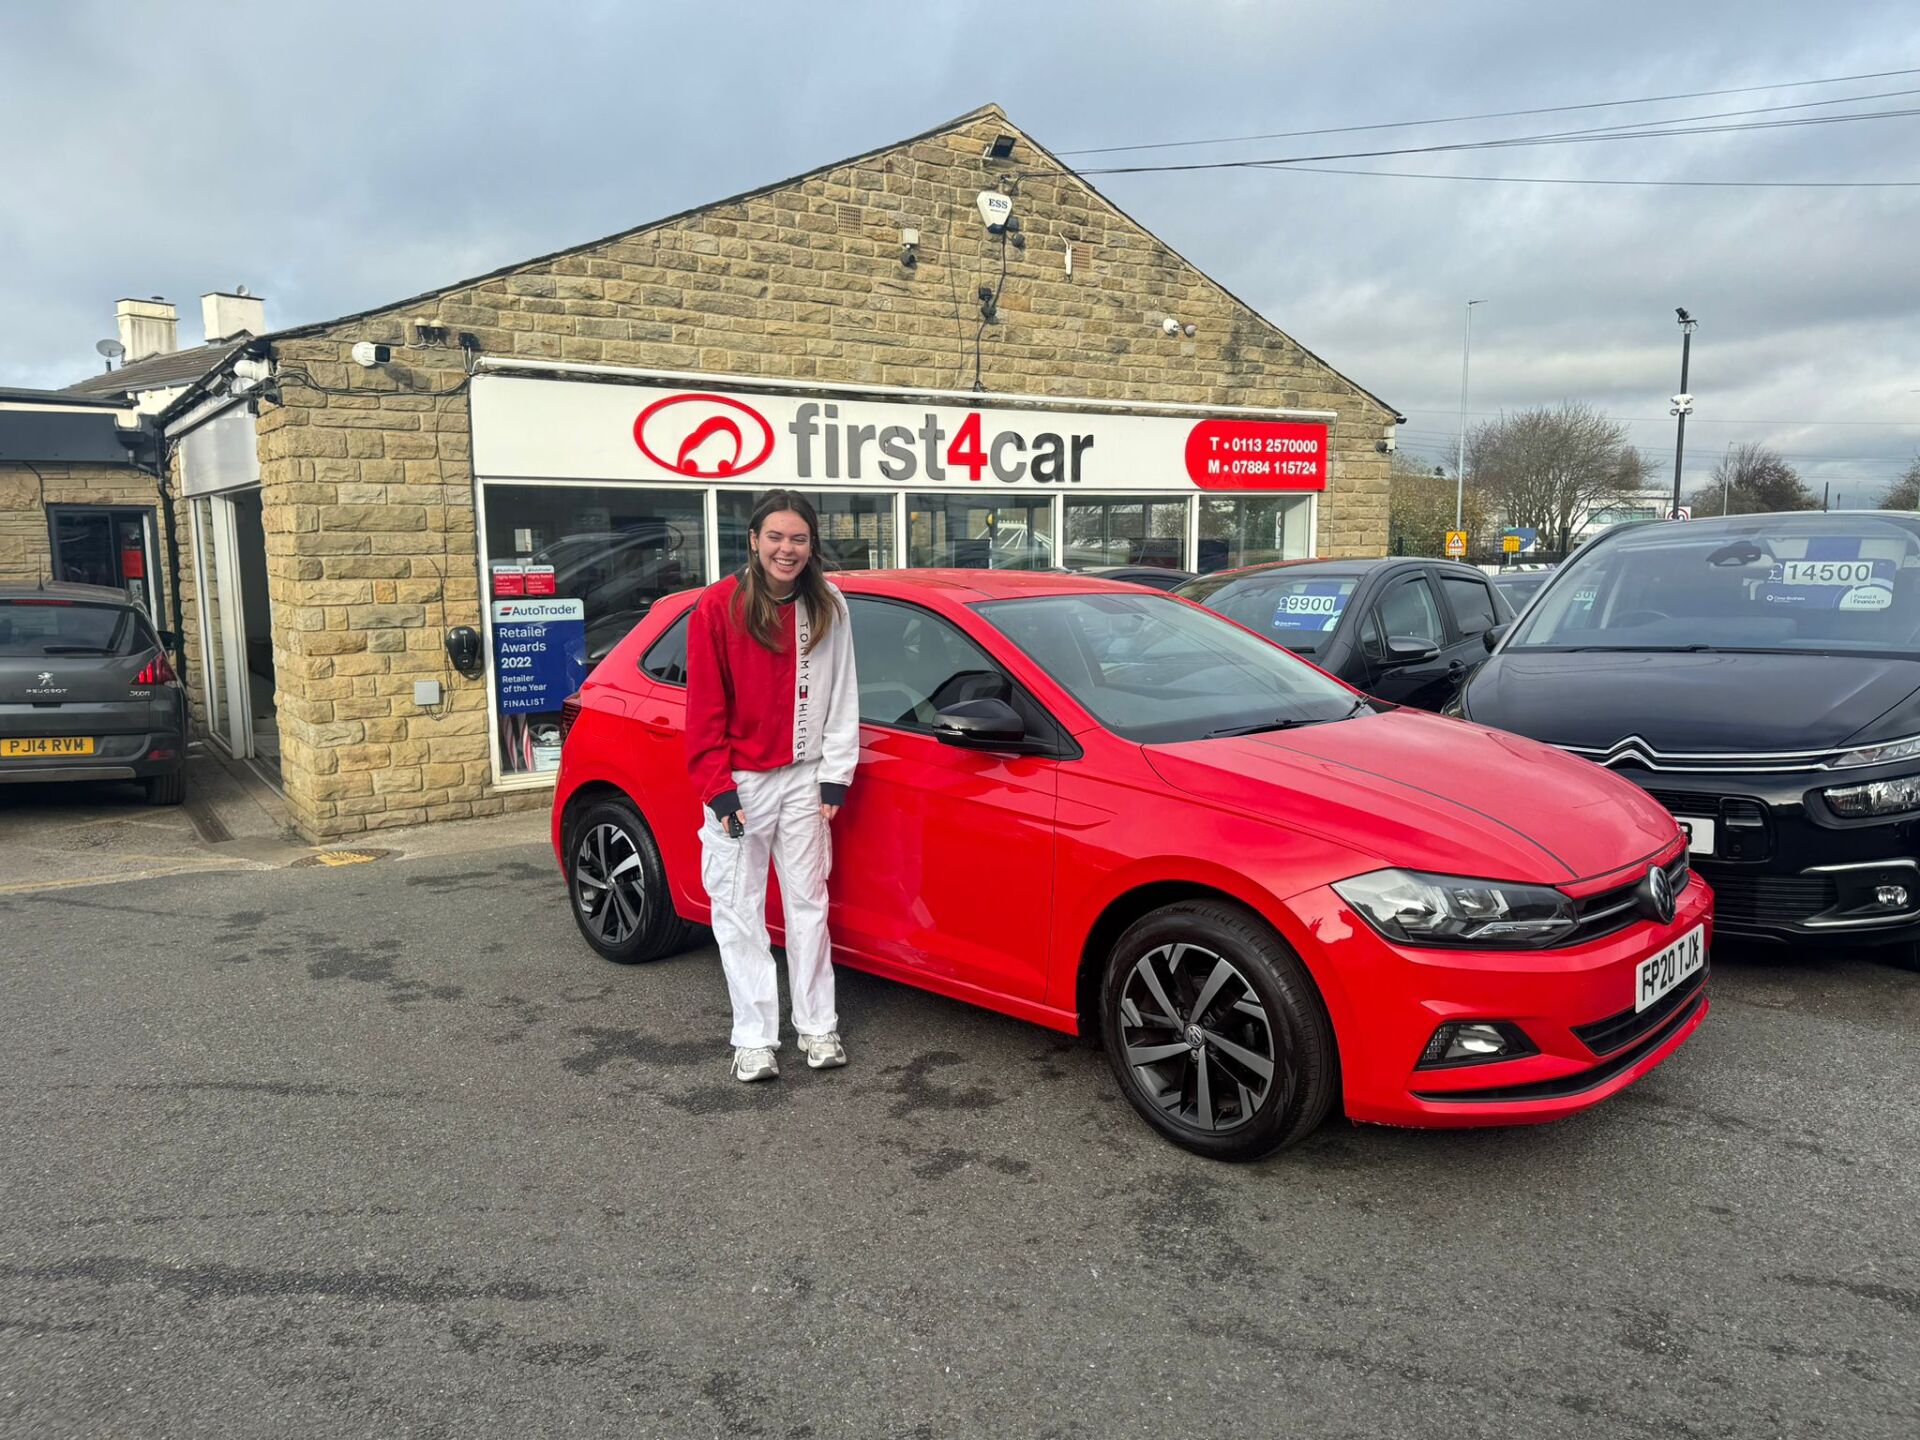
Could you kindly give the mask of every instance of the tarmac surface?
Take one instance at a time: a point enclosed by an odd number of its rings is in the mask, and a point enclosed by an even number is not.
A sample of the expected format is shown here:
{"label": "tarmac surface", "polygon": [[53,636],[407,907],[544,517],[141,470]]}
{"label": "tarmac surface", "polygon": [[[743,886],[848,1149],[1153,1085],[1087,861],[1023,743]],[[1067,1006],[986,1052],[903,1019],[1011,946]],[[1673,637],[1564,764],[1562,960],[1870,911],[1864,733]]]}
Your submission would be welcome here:
{"label": "tarmac surface", "polygon": [[0,895],[0,1436],[1443,1436],[1911,1437],[1920,1432],[1919,975],[1859,958],[1717,955],[1710,1020],[1669,1064],[1615,1101],[1555,1127],[1439,1134],[1330,1124],[1300,1148],[1251,1167],[1203,1162],[1156,1139],[1121,1100],[1100,1054],[1066,1037],[843,969],[840,1004],[852,1065],[814,1075],[787,1045],[779,1082],[746,1088],[727,1079],[725,990],[710,948],[634,969],[602,963],[578,940],[546,848],[499,823],[418,853],[347,866],[238,867]]}

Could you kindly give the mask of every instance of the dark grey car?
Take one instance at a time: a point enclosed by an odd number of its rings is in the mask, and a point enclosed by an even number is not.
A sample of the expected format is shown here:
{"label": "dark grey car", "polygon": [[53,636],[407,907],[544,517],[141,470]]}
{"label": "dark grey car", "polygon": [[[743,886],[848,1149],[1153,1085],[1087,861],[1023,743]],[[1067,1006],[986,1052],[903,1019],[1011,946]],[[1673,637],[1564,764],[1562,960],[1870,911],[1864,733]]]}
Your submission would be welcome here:
{"label": "dark grey car", "polygon": [[150,804],[178,804],[183,800],[188,710],[184,691],[146,614],[124,592],[95,586],[51,584],[43,586],[0,585],[0,784],[123,779],[141,782]]}

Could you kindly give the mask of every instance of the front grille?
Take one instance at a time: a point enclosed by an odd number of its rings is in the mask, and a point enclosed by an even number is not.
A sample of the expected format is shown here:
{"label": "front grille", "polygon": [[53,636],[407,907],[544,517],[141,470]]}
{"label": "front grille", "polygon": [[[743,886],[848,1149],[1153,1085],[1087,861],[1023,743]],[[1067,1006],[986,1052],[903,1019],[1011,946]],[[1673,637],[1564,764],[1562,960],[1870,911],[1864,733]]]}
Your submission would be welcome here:
{"label": "front grille", "polygon": [[1716,925],[1723,930],[1753,930],[1795,925],[1834,907],[1838,901],[1837,883],[1829,876],[1746,874],[1735,872],[1716,872],[1712,880],[1716,898]]}
{"label": "front grille", "polygon": [[1704,966],[1695,975],[1643,1011],[1637,1012],[1630,1008],[1603,1020],[1572,1028],[1575,1036],[1597,1056],[1604,1057],[1633,1042],[1660,1025],[1706,983],[1709,968]]}
{"label": "front grille", "polygon": [[1550,1080],[1459,1091],[1414,1092],[1417,1099],[1439,1102],[1476,1102],[1487,1103],[1565,1098],[1594,1089],[1630,1069],[1696,1014],[1705,1002],[1704,988],[1696,987],[1681,1005],[1641,1039],[1588,1070]]}
{"label": "front grille", "polygon": [[[1626,928],[1646,916],[1641,906],[1644,878],[1605,890],[1578,902],[1576,926],[1559,945],[1574,946],[1587,943]],[[1666,873],[1677,900],[1691,878],[1684,852],[1667,865]]]}

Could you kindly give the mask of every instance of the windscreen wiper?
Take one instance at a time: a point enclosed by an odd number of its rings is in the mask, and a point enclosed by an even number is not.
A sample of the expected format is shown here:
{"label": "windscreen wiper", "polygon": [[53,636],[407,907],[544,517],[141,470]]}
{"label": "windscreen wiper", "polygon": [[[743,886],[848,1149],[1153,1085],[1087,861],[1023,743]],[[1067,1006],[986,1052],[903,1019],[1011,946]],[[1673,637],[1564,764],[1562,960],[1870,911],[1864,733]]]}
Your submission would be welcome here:
{"label": "windscreen wiper", "polygon": [[1351,718],[1371,703],[1363,697],[1355,702],[1354,706],[1342,715],[1310,718],[1282,718],[1240,726],[1225,727],[1208,732],[1203,738],[1222,738],[1278,731],[1333,722]]}

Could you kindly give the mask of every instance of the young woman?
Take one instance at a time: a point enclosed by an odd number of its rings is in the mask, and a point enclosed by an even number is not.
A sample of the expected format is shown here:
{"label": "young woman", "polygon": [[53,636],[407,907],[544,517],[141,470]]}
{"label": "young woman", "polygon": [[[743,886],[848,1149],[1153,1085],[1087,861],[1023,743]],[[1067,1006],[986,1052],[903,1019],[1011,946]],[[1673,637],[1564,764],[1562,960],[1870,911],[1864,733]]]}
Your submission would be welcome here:
{"label": "young woman", "polygon": [[827,924],[830,823],[844,801],[858,755],[858,705],[852,642],[846,604],[825,578],[815,509],[803,494],[776,489],[762,498],[749,521],[749,558],[743,570],[709,587],[694,609],[688,632],[687,752],[691,775],[703,805],[702,872],[732,1004],[733,1077],[747,1082],[777,1078],[778,993],[765,916],[769,858],[780,878],[793,1023],[809,1068],[824,1069],[847,1063],[839,1036]]}

